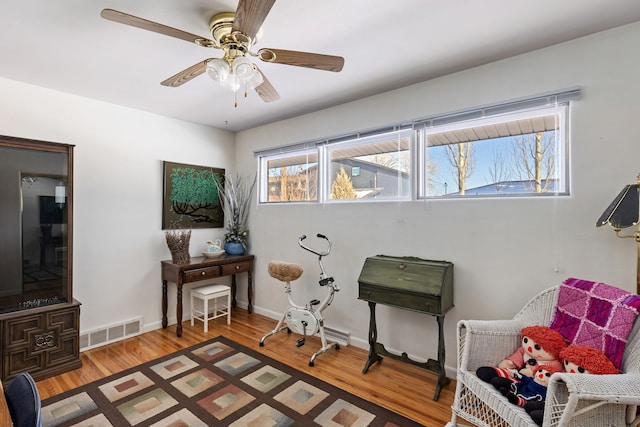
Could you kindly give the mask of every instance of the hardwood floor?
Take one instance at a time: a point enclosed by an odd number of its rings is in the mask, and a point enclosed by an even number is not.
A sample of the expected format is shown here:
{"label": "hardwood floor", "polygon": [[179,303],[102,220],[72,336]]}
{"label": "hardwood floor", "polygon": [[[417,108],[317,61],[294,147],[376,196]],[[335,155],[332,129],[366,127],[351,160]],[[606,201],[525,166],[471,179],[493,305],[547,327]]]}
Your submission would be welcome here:
{"label": "hardwood floor", "polygon": [[221,335],[299,370],[305,372],[363,398],[401,414],[429,427],[443,426],[450,420],[455,384],[454,380],[443,388],[437,403],[432,400],[437,380],[436,375],[415,366],[387,358],[371,367],[367,374],[361,374],[369,352],[353,346],[342,346],[340,350],[332,349],[316,358],[314,367],[308,367],[309,357],[320,347],[318,338],[310,338],[304,346],[297,348],[294,343],[300,336],[283,332],[267,338],[264,347],[259,347],[259,341],[264,334],[275,327],[275,320],[256,314],[249,314],[243,309],[233,309],[231,326],[225,323],[226,318],[220,318],[210,321],[208,334],[203,333],[203,324],[197,321],[193,328],[189,321],[183,322],[183,335],[179,339],[175,334],[175,326],[150,332],[112,344],[86,351],[81,354],[82,368],[54,377],[39,381],[37,385],[42,399],[44,399],[172,352]]}

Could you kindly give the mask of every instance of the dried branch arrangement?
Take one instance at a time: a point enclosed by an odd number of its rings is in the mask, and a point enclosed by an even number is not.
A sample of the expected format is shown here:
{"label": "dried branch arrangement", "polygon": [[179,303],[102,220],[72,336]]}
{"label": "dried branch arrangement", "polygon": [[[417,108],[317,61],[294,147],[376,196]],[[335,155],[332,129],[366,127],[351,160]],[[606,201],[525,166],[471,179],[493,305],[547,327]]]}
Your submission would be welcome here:
{"label": "dried branch arrangement", "polygon": [[165,237],[172,256],[172,262],[176,264],[182,264],[190,262],[189,246],[191,230],[179,230],[169,230],[165,232]]}

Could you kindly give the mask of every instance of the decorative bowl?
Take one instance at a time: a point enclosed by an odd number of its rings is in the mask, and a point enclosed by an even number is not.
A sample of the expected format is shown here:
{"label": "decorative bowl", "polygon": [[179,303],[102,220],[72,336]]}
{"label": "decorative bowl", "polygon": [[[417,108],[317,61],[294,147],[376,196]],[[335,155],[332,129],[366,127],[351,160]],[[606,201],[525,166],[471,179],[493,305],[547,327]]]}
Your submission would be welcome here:
{"label": "decorative bowl", "polygon": [[203,254],[206,258],[216,258],[221,256],[225,254],[226,253],[224,250],[220,250],[218,251],[212,252],[208,251],[202,252]]}

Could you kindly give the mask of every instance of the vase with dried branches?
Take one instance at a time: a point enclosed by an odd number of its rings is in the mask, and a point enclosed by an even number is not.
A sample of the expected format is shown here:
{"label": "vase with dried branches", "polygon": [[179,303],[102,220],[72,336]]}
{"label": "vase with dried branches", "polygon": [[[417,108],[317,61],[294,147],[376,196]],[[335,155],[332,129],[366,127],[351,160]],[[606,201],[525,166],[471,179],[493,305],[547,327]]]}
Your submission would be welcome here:
{"label": "vase with dried branches", "polygon": [[232,255],[237,255],[242,254],[248,250],[248,220],[251,203],[251,199],[256,183],[256,176],[252,180],[237,174],[233,177],[229,176],[225,176],[223,185],[216,181],[221,202],[222,202],[227,224],[225,231],[225,251]]}
{"label": "vase with dried branches", "polygon": [[165,234],[166,241],[172,256],[172,262],[175,264],[184,264],[190,262],[189,246],[191,230],[175,229],[166,231]]}

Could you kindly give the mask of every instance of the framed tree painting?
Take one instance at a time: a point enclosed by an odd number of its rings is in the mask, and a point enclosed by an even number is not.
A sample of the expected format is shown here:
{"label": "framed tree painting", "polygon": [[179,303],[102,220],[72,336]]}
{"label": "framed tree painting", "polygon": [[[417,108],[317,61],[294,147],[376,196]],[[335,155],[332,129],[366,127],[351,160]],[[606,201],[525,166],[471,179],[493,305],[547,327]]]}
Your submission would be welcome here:
{"label": "framed tree painting", "polygon": [[184,229],[191,228],[222,228],[224,224],[224,215],[218,192],[218,184],[223,184],[225,169],[211,167],[190,165],[164,161],[163,164],[164,184],[162,226],[163,230],[180,228]]}

